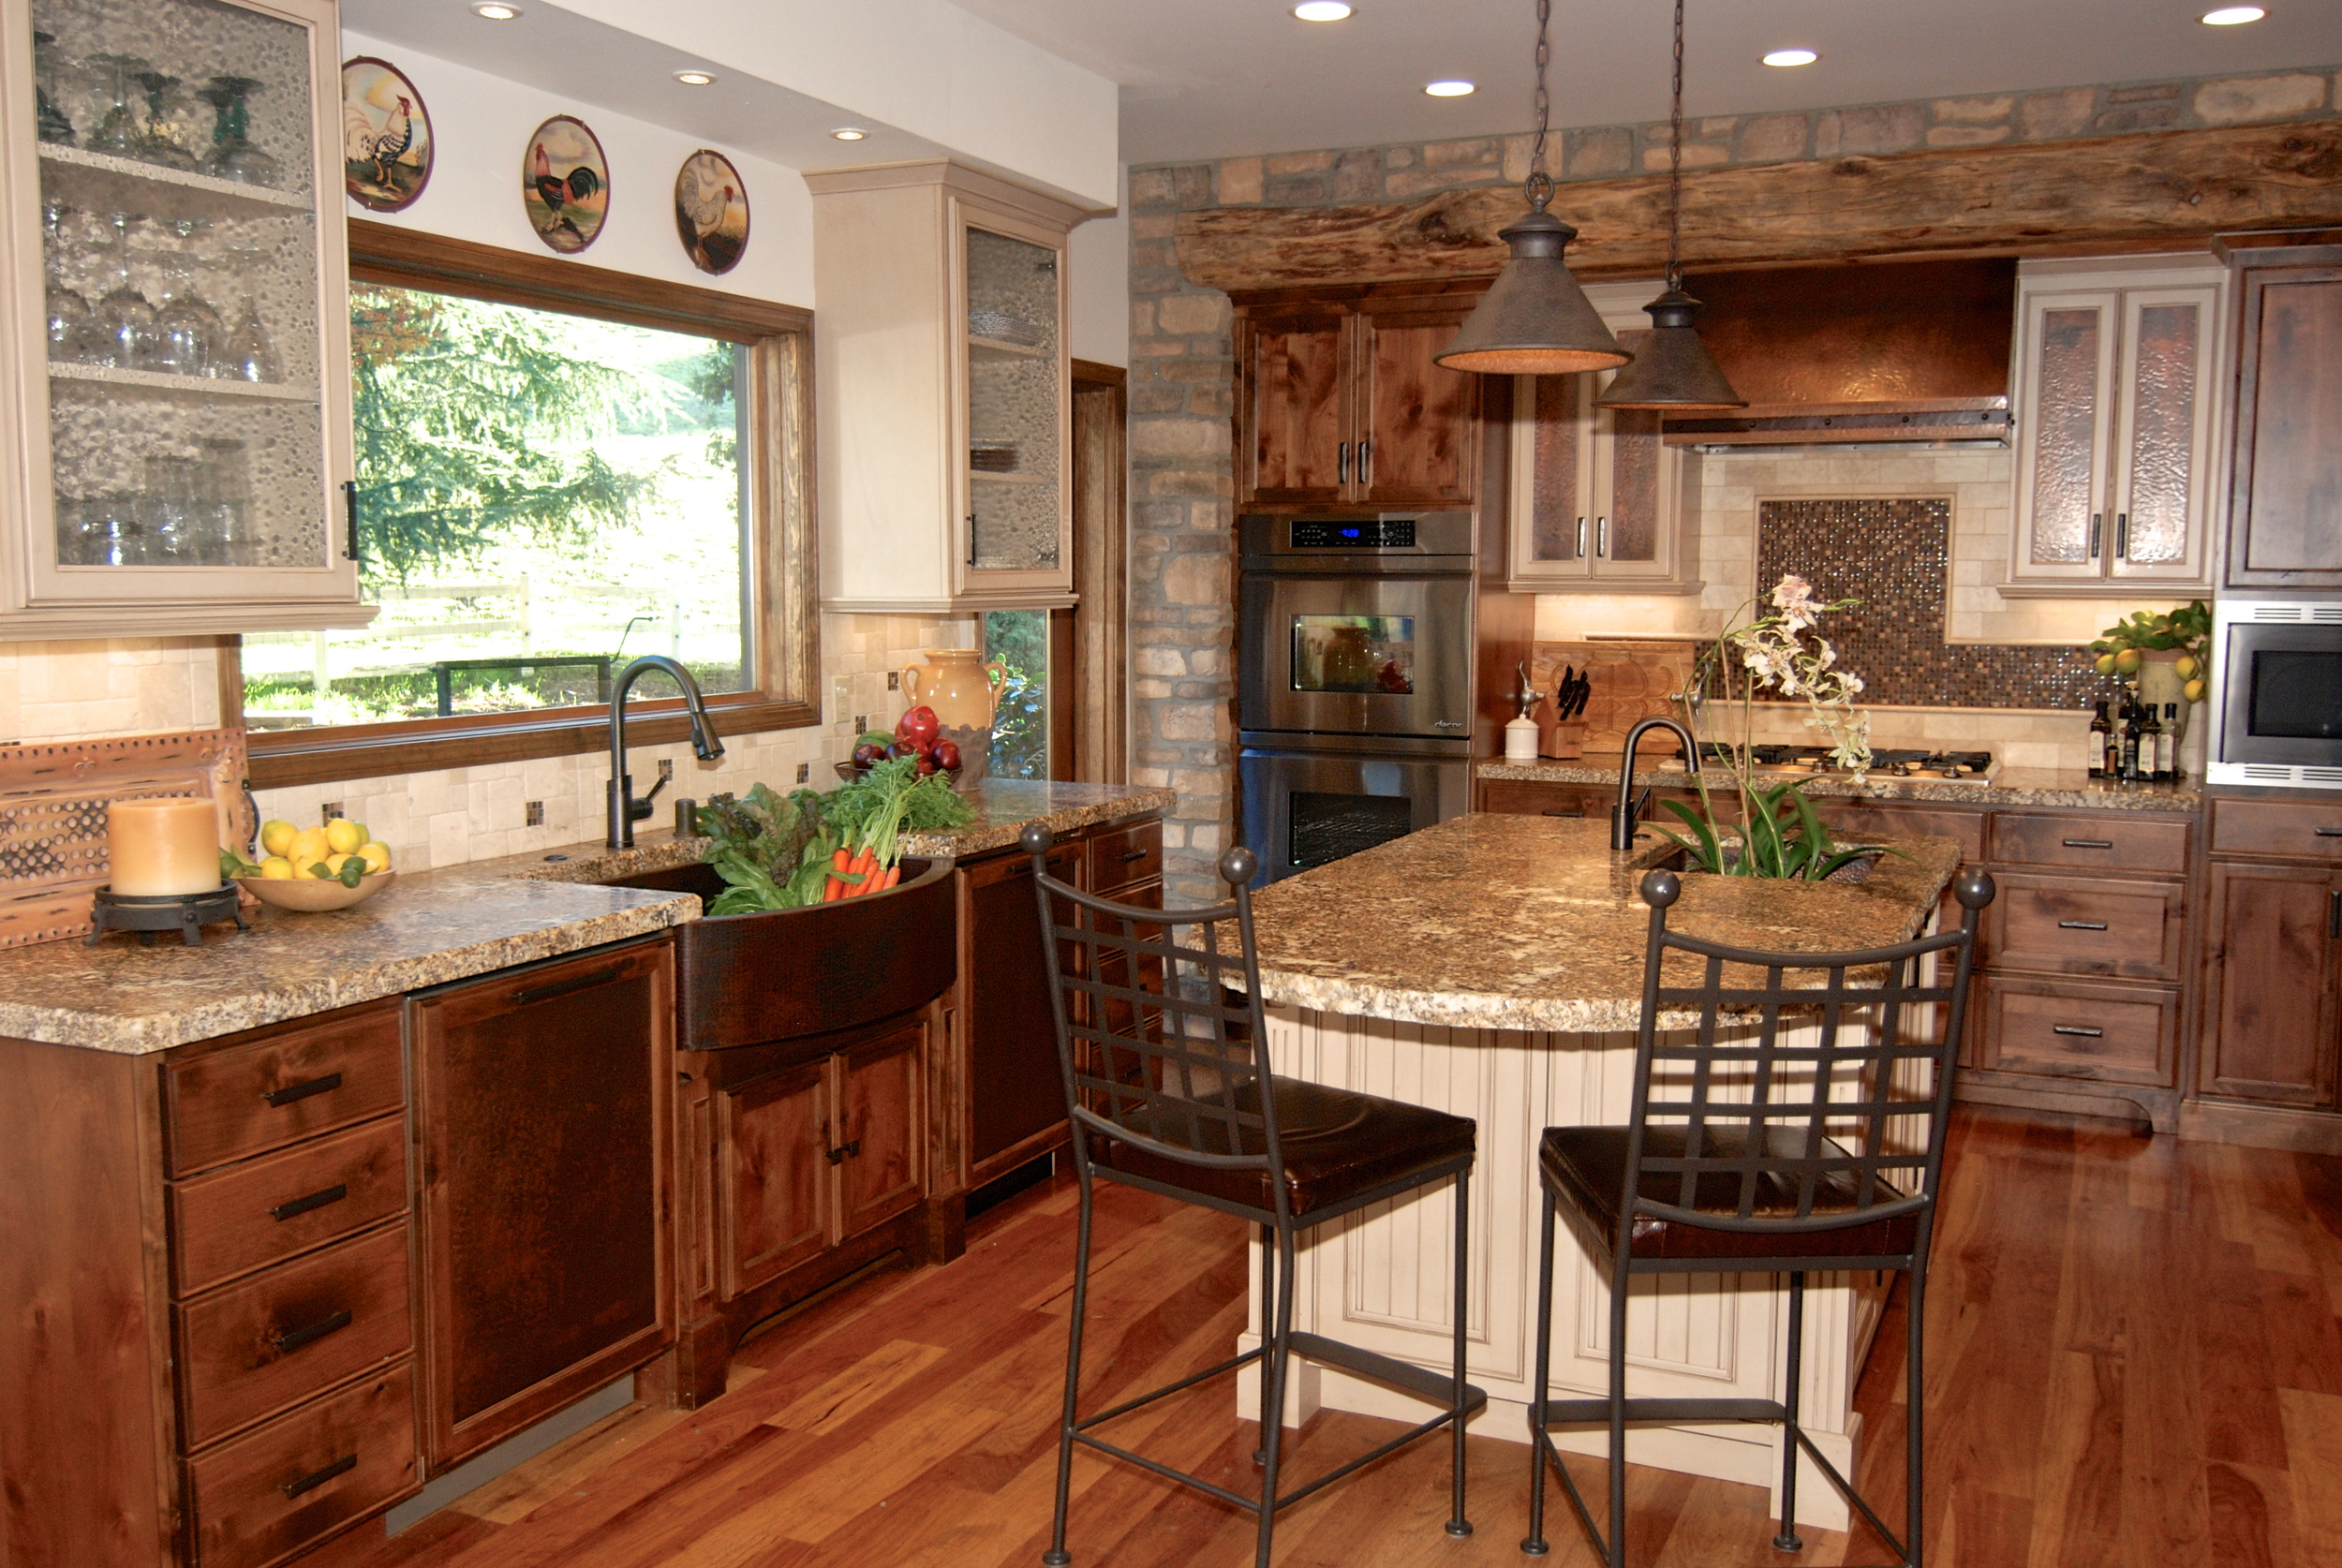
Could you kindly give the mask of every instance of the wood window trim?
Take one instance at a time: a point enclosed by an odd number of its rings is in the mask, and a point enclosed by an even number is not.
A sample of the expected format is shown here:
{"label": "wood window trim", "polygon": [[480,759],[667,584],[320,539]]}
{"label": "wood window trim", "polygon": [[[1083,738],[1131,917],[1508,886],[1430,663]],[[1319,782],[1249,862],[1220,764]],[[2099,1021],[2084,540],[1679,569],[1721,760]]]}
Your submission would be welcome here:
{"label": "wood window trim", "polygon": [[[820,623],[814,504],[812,313],[805,309],[457,240],[364,219],[348,220],[351,281],[444,292],[748,344],[756,403],[770,413],[751,424],[744,449],[762,510],[753,601],[759,689],[707,699],[716,731],[727,736],[820,724]],[[251,785],[267,788],[389,776],[598,751],[607,747],[608,706],[597,705],[304,730],[253,731],[249,736]],[[689,737],[679,700],[630,703],[630,739],[639,744],[670,744]],[[225,722],[241,710],[241,659],[224,646],[221,681]]]}

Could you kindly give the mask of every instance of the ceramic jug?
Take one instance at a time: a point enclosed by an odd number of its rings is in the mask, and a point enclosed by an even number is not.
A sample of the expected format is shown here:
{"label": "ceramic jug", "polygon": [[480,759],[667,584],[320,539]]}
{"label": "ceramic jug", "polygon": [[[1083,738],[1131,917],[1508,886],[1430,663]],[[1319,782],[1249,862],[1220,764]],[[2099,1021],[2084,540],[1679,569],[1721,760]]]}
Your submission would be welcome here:
{"label": "ceramic jug", "polygon": [[966,729],[988,734],[992,727],[997,701],[1006,677],[1005,666],[997,661],[986,663],[976,649],[931,649],[925,652],[926,663],[910,665],[901,672],[900,684],[910,706],[925,705],[934,710],[943,730]]}

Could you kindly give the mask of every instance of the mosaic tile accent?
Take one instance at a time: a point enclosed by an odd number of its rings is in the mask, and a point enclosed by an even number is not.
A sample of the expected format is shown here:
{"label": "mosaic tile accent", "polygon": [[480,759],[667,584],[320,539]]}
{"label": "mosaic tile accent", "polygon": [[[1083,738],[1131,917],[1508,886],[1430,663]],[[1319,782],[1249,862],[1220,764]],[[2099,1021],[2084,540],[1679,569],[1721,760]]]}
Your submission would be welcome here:
{"label": "mosaic tile accent", "polygon": [[1864,703],[1892,706],[2071,710],[2084,707],[2103,686],[2083,648],[2002,644],[1948,644],[1944,630],[1949,570],[1950,497],[1891,499],[1796,499],[1761,501],[1758,510],[1757,583],[1768,585],[1792,570],[1807,577],[1821,600],[1860,598],[1862,605],[1832,615],[1827,626],[1842,664],[1865,681]]}

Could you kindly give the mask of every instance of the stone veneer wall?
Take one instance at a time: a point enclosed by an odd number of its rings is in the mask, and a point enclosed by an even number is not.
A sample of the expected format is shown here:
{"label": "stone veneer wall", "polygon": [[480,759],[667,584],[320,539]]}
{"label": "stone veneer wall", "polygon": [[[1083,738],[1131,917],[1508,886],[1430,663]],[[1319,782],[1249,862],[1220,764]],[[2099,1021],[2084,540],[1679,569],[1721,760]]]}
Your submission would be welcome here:
{"label": "stone veneer wall", "polygon": [[[1167,878],[1174,895],[1207,900],[1220,893],[1210,862],[1231,838],[1233,795],[1233,371],[1230,304],[1225,294],[1188,283],[1178,273],[1173,234],[1179,212],[1230,206],[1303,206],[1408,200],[1452,188],[1518,183],[1527,176],[1531,138],[1522,134],[1269,155],[1131,170],[1131,450],[1134,782],[1176,787],[1180,798],[1165,826]],[[2335,116],[2342,107],[2342,71],[2328,67],[2253,75],[2073,87],[1768,114],[1710,116],[1687,121],[1684,162],[1692,168],[1805,160]],[[1557,181],[1602,180],[1667,167],[1667,126],[1659,123],[1574,128],[1558,135]]]}

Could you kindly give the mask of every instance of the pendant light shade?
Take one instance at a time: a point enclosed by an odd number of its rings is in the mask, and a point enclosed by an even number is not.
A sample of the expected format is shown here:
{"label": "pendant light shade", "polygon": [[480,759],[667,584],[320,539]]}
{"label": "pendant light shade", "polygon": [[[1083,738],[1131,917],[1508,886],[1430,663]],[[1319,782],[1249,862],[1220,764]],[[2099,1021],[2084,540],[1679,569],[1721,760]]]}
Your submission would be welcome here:
{"label": "pendant light shade", "polygon": [[1436,363],[1458,371],[1495,375],[1561,375],[1612,368],[1632,360],[1593,308],[1566,265],[1564,250],[1579,230],[1546,211],[1555,187],[1544,165],[1550,106],[1546,79],[1549,61],[1549,31],[1551,0],[1537,0],[1535,133],[1524,192],[1531,210],[1500,232],[1512,253],[1491,286]]}
{"label": "pendant light shade", "polygon": [[1678,288],[1671,288],[1645,307],[1653,326],[1638,345],[1632,363],[1621,372],[1595,402],[1609,408],[1682,411],[1739,408],[1747,406],[1714,362],[1692,325],[1702,304]]}
{"label": "pendant light shade", "polygon": [[1505,375],[1560,375],[1611,368],[1632,360],[1593,308],[1567,266],[1563,253],[1578,230],[1547,212],[1538,200],[1531,211],[1500,232],[1512,250],[1509,259],[1445,352],[1436,357],[1438,364],[1460,371]]}

